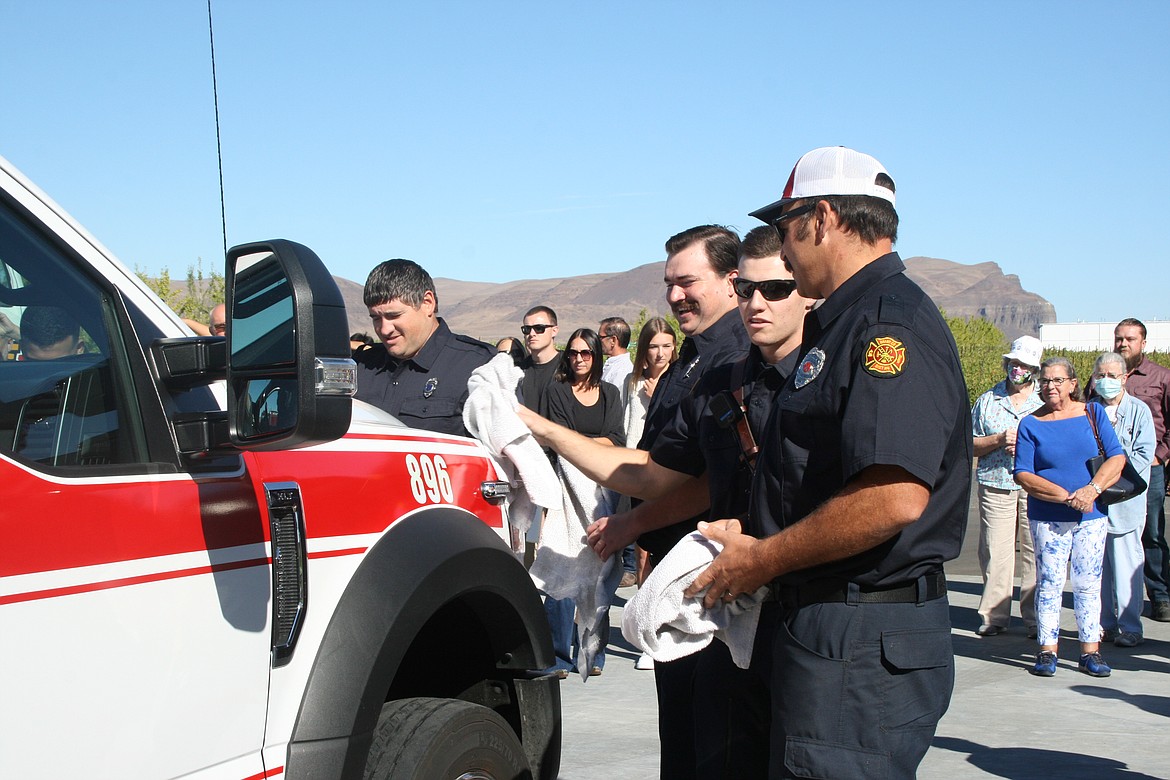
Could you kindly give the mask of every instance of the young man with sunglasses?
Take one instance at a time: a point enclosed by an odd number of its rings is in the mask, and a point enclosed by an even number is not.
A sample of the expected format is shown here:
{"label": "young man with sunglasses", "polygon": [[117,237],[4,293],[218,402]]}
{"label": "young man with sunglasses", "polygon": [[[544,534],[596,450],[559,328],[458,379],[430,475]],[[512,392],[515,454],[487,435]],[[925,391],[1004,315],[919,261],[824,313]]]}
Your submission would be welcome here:
{"label": "young man with sunglasses", "polygon": [[519,364],[524,372],[521,388],[522,401],[525,406],[542,415],[546,413],[545,395],[557,366],[559,354],[555,344],[555,339],[558,333],[557,315],[549,306],[537,305],[525,313],[520,330],[530,354]]}
{"label": "young man with sunglasses", "polygon": [[955,676],[943,563],[958,556],[966,524],[972,460],[971,414],[955,343],[936,305],[907,276],[893,246],[897,230],[893,180],[875,158],[838,146],[814,150],[797,161],[780,200],[752,214],[781,231],[783,254],[802,294],[825,299],[805,320],[799,366],[778,395],[760,445],[746,528],[737,519],[699,525],[702,533],[723,545],[723,551],[686,592],[710,606],[770,584],[773,599],[763,606],[759,641],[772,648],[770,777],[913,777],[949,702]]}

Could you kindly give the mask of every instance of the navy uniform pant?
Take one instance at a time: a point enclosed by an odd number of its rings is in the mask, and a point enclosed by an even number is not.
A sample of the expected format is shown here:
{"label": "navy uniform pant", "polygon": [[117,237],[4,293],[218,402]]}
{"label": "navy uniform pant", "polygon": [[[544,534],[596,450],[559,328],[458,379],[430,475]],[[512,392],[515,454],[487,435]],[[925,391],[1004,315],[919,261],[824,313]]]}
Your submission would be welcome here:
{"label": "navy uniform pant", "polygon": [[658,693],[661,752],[660,776],[665,780],[762,780],[767,777],[769,717],[767,649],[758,642],[751,669],[741,669],[735,665],[725,644],[718,639],[699,652],[670,663],[655,663],[656,688]]}
{"label": "navy uniform pant", "polygon": [[921,603],[824,603],[788,609],[772,602],[765,606],[772,631],[770,778],[913,778],[950,700],[955,679],[948,601],[945,597]]}

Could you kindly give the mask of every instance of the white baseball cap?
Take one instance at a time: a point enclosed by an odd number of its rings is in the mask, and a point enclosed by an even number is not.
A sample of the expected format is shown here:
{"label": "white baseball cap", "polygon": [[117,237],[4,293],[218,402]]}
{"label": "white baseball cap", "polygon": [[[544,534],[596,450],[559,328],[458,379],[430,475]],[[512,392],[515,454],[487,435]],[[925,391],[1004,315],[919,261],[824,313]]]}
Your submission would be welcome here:
{"label": "white baseball cap", "polygon": [[892,179],[882,164],[872,156],[841,146],[814,149],[801,157],[794,167],[787,181],[780,200],[750,213],[750,215],[770,224],[781,207],[794,200],[837,195],[860,195],[881,198],[893,205],[895,201],[895,194],[892,186],[884,186],[877,182],[879,175],[884,175],[892,185]]}
{"label": "white baseball cap", "polygon": [[1021,336],[1012,342],[1010,352],[1003,355],[1004,359],[1017,360],[1021,363],[1036,368],[1040,367],[1042,360],[1042,344],[1039,339],[1032,336]]}

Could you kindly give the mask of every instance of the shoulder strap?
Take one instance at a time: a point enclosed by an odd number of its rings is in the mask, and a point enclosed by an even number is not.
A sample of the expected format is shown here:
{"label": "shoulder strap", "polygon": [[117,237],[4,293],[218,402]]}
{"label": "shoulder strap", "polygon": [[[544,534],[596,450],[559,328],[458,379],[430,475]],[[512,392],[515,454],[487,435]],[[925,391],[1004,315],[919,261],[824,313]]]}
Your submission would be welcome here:
{"label": "shoulder strap", "polygon": [[746,374],[746,364],[749,357],[745,355],[733,364],[731,371],[731,386],[732,394],[739,408],[739,412],[736,422],[736,427],[742,453],[749,468],[753,467],[759,448],[751,430],[744,401],[743,381]]}
{"label": "shoulder strap", "polygon": [[730,383],[732,392],[738,403],[742,406],[744,397],[743,388],[744,380],[746,373],[746,365],[748,358],[747,354],[734,363],[731,370]]}
{"label": "shoulder strap", "polygon": [[1101,440],[1099,435],[1095,418],[1093,414],[1090,410],[1091,404],[1085,404],[1085,413],[1091,428],[1097,444],[1099,455],[1104,456],[1105,454]]}

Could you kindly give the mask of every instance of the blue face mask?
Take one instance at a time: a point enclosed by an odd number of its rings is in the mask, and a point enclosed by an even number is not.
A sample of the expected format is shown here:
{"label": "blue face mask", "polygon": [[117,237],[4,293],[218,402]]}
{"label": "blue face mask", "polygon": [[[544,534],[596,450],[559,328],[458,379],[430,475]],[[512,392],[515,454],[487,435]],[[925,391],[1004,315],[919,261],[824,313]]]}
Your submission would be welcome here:
{"label": "blue face mask", "polygon": [[1121,380],[1107,377],[1097,378],[1094,385],[1096,393],[1106,400],[1111,400],[1121,394],[1123,388]]}

